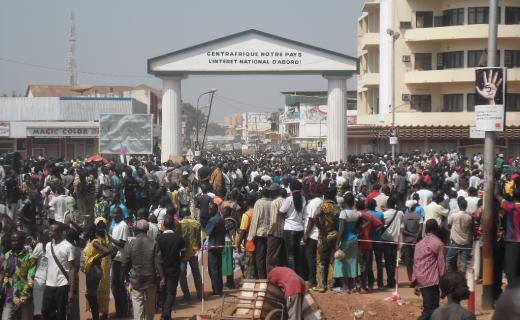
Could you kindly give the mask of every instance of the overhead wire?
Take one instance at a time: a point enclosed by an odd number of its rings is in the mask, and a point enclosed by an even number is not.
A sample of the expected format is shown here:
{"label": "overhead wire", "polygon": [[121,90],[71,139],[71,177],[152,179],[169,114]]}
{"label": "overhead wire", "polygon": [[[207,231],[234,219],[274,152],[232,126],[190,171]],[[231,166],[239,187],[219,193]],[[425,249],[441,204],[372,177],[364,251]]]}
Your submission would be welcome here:
{"label": "overhead wire", "polygon": [[[0,61],[20,65],[36,68],[44,69],[53,71],[64,72],[69,72],[69,70],[65,68],[62,68],[50,66],[31,63],[21,61],[17,60],[0,57]],[[131,78],[144,78],[151,79],[154,77],[147,75],[138,75],[126,74],[106,73],[87,71],[78,70],[77,72],[83,74],[98,76],[112,77]]]}

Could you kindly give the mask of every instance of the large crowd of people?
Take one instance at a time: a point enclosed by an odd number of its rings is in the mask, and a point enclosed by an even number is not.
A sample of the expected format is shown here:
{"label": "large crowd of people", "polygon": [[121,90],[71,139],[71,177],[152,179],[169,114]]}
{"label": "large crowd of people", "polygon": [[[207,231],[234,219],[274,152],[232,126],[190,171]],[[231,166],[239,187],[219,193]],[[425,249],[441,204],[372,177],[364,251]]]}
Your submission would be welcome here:
{"label": "large crowd of people", "polygon": [[[117,317],[127,317],[132,312],[135,319],[151,319],[159,305],[162,319],[171,319],[179,283],[185,300],[202,299],[204,295],[198,256],[207,251],[212,294],[221,296],[225,287],[236,288],[236,277],[265,279],[277,266],[290,268],[305,281],[306,288],[319,294],[329,290],[339,294],[369,294],[374,291],[397,288],[397,263],[405,265],[409,283],[423,298],[423,312],[420,319],[445,319],[444,314],[460,314],[459,320],[475,317],[458,303],[467,297],[463,272],[471,270],[477,283],[482,277],[483,158],[479,153],[470,157],[454,152],[432,152],[401,154],[394,160],[388,155],[367,154],[351,156],[344,162],[327,163],[321,155],[283,152],[244,156],[234,153],[208,153],[191,161],[161,163],[156,157],[130,157],[126,163],[100,159],[91,162],[52,160],[41,157],[22,159],[12,154],[3,158],[0,168],[1,270],[2,319],[80,319],[78,281],[85,276],[87,306],[94,320],[108,318],[110,292],[114,299]],[[520,157],[505,159],[501,153],[495,162],[496,198],[493,230],[483,230],[493,233],[494,295],[497,300],[506,286],[514,289],[520,274]],[[448,298],[449,305],[438,308],[441,295]],[[195,298],[190,291],[189,278],[193,278]]]}

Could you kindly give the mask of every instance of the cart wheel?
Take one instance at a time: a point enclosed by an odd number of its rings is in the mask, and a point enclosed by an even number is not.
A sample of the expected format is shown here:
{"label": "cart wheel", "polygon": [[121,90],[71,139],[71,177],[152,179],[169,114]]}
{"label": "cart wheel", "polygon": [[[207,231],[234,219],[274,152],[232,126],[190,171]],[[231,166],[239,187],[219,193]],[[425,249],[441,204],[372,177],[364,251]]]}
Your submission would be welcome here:
{"label": "cart wheel", "polygon": [[265,320],[281,320],[283,316],[283,309],[273,309],[266,315]]}

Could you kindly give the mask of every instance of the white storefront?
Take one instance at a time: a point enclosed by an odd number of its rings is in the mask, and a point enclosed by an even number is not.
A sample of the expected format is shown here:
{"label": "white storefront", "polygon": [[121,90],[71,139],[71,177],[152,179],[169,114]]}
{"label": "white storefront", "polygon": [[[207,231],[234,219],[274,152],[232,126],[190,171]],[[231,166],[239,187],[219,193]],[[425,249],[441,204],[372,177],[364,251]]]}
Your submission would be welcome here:
{"label": "white storefront", "polygon": [[23,157],[41,155],[52,158],[62,158],[66,159],[81,158],[98,153],[99,125],[99,114],[139,114],[146,113],[146,105],[130,98],[60,98],[56,97],[48,98],[28,98],[0,98],[0,153],[15,151],[19,152]]}

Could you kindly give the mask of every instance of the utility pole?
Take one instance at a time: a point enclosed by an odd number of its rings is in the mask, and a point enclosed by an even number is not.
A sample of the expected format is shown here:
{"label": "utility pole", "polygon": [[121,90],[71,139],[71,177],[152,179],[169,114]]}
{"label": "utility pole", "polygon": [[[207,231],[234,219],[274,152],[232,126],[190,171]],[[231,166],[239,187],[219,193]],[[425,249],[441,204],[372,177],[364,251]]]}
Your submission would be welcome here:
{"label": "utility pole", "polygon": [[[485,133],[484,160],[484,198],[483,231],[483,289],[481,307],[486,310],[492,309],[494,300],[493,290],[494,284],[494,266],[493,255],[494,233],[495,229],[494,222],[494,179],[495,143],[495,132],[487,131]],[[498,7],[498,0],[489,0],[489,23],[488,46],[488,56],[487,67],[497,67],[497,51]]]}
{"label": "utility pole", "polygon": [[[392,117],[391,128],[392,132],[391,136],[396,138],[395,119],[395,111],[396,107],[395,100],[395,59],[396,59],[395,54],[395,43],[400,36],[400,33],[395,31],[391,29],[387,29],[387,34],[391,37],[392,43],[392,57],[391,76],[391,80],[392,85],[391,92],[391,99]],[[392,160],[395,164],[396,159],[395,154],[395,141],[391,142]]]}
{"label": "utility pole", "polygon": [[77,75],[76,52],[76,42],[75,19],[74,12],[71,12],[70,17],[70,22],[69,45],[68,61],[69,79],[69,85],[73,86],[77,85]]}

